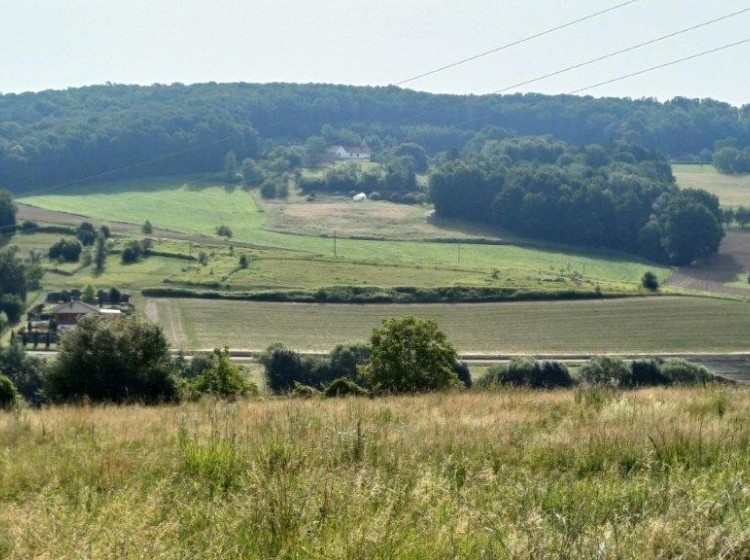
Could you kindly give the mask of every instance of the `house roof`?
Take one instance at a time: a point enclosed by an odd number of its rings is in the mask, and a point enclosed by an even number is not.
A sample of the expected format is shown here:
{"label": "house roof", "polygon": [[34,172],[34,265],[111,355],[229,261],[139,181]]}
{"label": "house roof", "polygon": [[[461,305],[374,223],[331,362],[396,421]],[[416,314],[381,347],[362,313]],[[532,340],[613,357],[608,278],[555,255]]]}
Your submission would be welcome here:
{"label": "house roof", "polygon": [[99,307],[79,301],[71,301],[57,306],[52,309],[51,312],[56,315],[63,314],[86,314],[99,313]]}

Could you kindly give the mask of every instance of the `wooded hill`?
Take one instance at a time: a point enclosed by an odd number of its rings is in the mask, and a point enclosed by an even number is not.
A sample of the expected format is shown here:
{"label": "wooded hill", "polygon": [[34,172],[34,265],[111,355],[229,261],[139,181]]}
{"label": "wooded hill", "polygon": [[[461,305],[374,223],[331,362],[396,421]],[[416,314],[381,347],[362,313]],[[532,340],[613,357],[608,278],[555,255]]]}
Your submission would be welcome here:
{"label": "wooded hill", "polygon": [[663,152],[672,158],[709,160],[716,142],[731,138],[738,147],[750,145],[750,106],[739,108],[718,101],[677,98],[662,104],[650,98],[641,100],[524,94],[502,96],[438,95],[391,87],[361,87],[315,84],[207,84],[186,86],[181,84],[144,86],[107,85],[34,93],[0,95],[0,184],[20,192],[123,168],[116,177],[213,171],[221,167],[224,155],[232,149],[239,159],[261,156],[275,144],[302,143],[312,135],[322,135],[327,143],[368,143],[375,151],[394,142],[417,142],[431,154],[462,147],[483,129],[505,136],[550,134],[559,139],[580,146],[624,140]]}

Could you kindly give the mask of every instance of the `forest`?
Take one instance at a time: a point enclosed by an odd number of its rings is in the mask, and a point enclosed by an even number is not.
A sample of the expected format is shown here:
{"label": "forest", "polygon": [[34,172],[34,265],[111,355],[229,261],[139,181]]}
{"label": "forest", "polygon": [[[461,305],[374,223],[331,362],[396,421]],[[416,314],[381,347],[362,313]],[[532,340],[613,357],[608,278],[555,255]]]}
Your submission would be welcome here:
{"label": "forest", "polygon": [[672,159],[710,162],[716,147],[730,145],[741,151],[750,144],[750,106],[739,108],[715,100],[676,98],[662,103],[652,99],[602,98],[532,94],[465,96],[431,94],[393,87],[363,87],[317,84],[208,84],[138,86],[111,84],[55,91],[0,95],[0,185],[18,193],[103,174],[110,178],[117,178],[213,171],[221,167],[224,156],[231,150],[240,160],[265,155],[276,145],[302,144],[311,137],[321,136],[326,143],[367,143],[375,152],[400,143],[417,143],[431,155],[444,151],[460,150],[481,131],[504,137],[548,134],[573,145],[608,144],[621,140],[664,153]]}
{"label": "forest", "polygon": [[430,178],[430,194],[438,216],[489,223],[531,237],[593,247],[613,249],[636,253],[655,261],[684,265],[716,253],[724,234],[721,224],[722,216],[718,198],[704,191],[693,189],[680,189],[675,185],[670,166],[662,154],[618,140],[606,148],[595,144],[581,148],[547,137],[526,137],[512,139],[474,141],[461,158],[447,161],[432,171]]}

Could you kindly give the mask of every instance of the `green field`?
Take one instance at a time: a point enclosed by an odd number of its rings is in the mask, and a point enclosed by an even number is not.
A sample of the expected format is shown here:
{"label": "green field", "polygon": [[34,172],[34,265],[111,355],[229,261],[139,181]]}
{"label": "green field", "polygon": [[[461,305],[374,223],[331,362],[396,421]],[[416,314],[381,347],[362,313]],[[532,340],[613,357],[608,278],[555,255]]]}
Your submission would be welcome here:
{"label": "green field", "polygon": [[738,301],[681,297],[664,297],[570,302],[526,302],[497,304],[359,305],[289,304],[181,299],[149,299],[146,303],[147,315],[162,324],[173,345],[187,349],[204,349],[224,345],[237,349],[259,350],[274,342],[283,342],[299,350],[327,351],[338,343],[366,339],[383,318],[401,314],[411,314],[435,319],[461,353],[523,353],[527,354],[717,352],[746,351],[750,333],[750,304]]}
{"label": "green field", "polygon": [[[310,235],[293,235],[264,229],[265,215],[256,205],[251,195],[240,189],[232,189],[199,180],[187,181],[183,179],[160,179],[156,180],[128,181],[68,189],[54,194],[22,198],[20,202],[49,209],[84,215],[100,221],[121,221],[139,224],[148,219],[157,227],[189,234],[212,235],[216,226],[226,224],[232,228],[235,240],[309,255],[334,256],[334,242],[332,238]],[[341,261],[376,263],[400,263],[441,268],[447,267],[486,274],[493,269],[523,269],[538,274],[564,269],[578,272],[591,279],[614,282],[637,283],[647,269],[652,269],[663,279],[670,273],[667,268],[641,264],[625,256],[596,254],[551,248],[524,247],[511,245],[458,244],[414,241],[371,241],[356,239],[337,239],[335,248],[337,256]],[[377,285],[380,280],[376,277],[362,277],[361,282]],[[344,238],[348,234],[345,230],[337,232]]]}
{"label": "green field", "polygon": [[619,392],[597,389],[449,393],[373,399],[298,400],[274,398],[158,406],[60,406],[0,414],[0,557],[8,560],[47,559],[325,559],[334,560],[565,559],[594,558],[703,560],[709,558],[743,559],[748,557],[750,401],[747,389],[716,386]]}
{"label": "green field", "polygon": [[750,206],[750,175],[735,176],[719,174],[712,165],[683,164],[673,166],[673,171],[679,186],[683,188],[694,188],[703,189],[718,196],[722,206],[735,207],[741,205]]}

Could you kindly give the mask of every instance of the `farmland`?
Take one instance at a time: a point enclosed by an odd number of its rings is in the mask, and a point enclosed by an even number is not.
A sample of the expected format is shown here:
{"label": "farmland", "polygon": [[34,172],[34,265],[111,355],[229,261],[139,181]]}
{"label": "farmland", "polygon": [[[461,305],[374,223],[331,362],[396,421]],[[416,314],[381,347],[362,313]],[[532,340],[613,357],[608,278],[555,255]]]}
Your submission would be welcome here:
{"label": "farmland", "polygon": [[[333,256],[334,250],[334,227],[330,227],[326,238],[319,224],[317,235],[294,235],[264,228],[266,216],[257,205],[251,195],[241,189],[231,189],[204,180],[160,179],[136,182],[130,181],[71,188],[21,199],[21,203],[87,216],[95,220],[128,222],[139,224],[148,219],[157,227],[189,234],[212,235],[217,225],[227,224],[233,231],[233,240],[265,247],[321,255]],[[382,215],[384,208],[396,216],[373,229],[356,229],[357,233],[378,237],[386,230],[403,227],[414,235],[402,240],[368,240],[347,238],[345,220],[336,222],[340,238],[336,242],[336,256],[341,259],[365,262],[382,262],[429,266],[452,266],[465,269],[517,269],[544,270],[566,268],[600,280],[636,283],[647,269],[653,269],[664,279],[669,273],[667,268],[642,264],[622,255],[576,251],[570,248],[464,243],[459,247],[454,243],[422,242],[422,228],[416,233],[403,223],[414,223],[415,217],[410,210],[404,217],[399,206],[388,203],[378,203],[367,208]],[[293,218],[288,228],[308,228],[311,221],[329,223],[325,209],[316,219],[302,219],[303,227]],[[354,210],[356,203],[346,202],[353,209],[348,221],[353,227],[362,222],[360,210]],[[382,221],[372,219],[373,228]],[[361,278],[373,284],[369,278]]]}
{"label": "farmland", "polygon": [[575,391],[442,394],[378,399],[289,400],[271,399],[226,403],[206,401],[162,407],[57,407],[0,416],[0,550],[2,558],[282,558],[589,558],[595,554],[614,558],[743,558],[747,556],[750,459],[748,455],[750,400],[746,390],[718,387],[703,389],[656,389],[622,393],[580,389]]}
{"label": "farmland", "polygon": [[746,175],[735,176],[719,174],[712,165],[673,165],[673,171],[679,186],[683,188],[692,188],[703,189],[718,196],[722,206],[733,207],[741,205],[750,206],[750,176]]}
{"label": "farmland", "polygon": [[236,348],[259,350],[274,342],[282,342],[300,350],[328,350],[338,343],[365,339],[383,318],[400,314],[412,314],[435,319],[461,353],[488,353],[551,354],[608,352],[616,353],[722,352],[745,351],[750,333],[750,309],[745,302],[704,298],[665,297],[571,302],[523,302],[498,304],[408,305],[341,305],[283,304],[205,300],[149,299],[146,304],[147,314],[164,326],[167,335],[175,345],[188,349],[207,348],[224,345]]}

